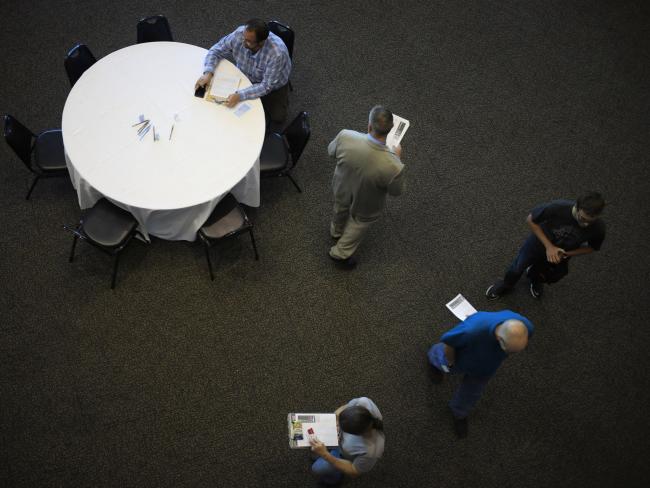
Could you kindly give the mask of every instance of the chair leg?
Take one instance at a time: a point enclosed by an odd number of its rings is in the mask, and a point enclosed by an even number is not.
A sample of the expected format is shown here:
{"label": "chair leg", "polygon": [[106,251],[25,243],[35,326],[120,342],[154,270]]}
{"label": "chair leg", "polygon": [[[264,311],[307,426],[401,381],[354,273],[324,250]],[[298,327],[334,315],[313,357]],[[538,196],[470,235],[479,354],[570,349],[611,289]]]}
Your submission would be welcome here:
{"label": "chair leg", "polygon": [[77,235],[74,235],[73,240],[71,251],[69,259],[69,262],[73,262],[76,245],[78,239]]}
{"label": "chair leg", "polygon": [[250,228],[249,231],[250,236],[256,260],[259,260],[259,257],[257,249],[256,244],[254,237],[252,228]]}
{"label": "chair leg", "polygon": [[26,196],[26,200],[30,200],[29,199],[34,188],[40,177],[41,176],[37,175],[32,183]]}
{"label": "chair leg", "polygon": [[302,191],[301,189],[293,178],[288,172],[286,175],[291,181],[297,190],[298,192],[302,193]]}
{"label": "chair leg", "polygon": [[210,257],[210,247],[205,241],[204,243],[204,247],[208,264],[208,265],[211,281],[214,281],[214,277],[212,265]]}
{"label": "chair leg", "polygon": [[115,256],[113,270],[112,274],[111,289],[114,289],[115,287],[116,278],[119,261],[119,257],[120,255],[118,252]]}

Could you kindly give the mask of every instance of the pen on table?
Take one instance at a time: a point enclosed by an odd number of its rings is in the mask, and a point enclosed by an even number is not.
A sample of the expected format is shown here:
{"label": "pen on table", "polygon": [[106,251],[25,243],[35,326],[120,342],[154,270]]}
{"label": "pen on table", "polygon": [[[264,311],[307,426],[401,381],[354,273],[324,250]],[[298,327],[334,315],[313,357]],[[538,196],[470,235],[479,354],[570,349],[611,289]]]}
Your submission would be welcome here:
{"label": "pen on table", "polygon": [[172,124],[172,125],[169,136],[169,140],[171,140],[174,129],[174,124]]}
{"label": "pen on table", "polygon": [[144,120],[132,125],[132,127],[135,127],[142,124],[146,124],[150,122],[149,121],[148,119],[146,120]]}
{"label": "pen on table", "polygon": [[149,123],[148,123],[144,125],[138,130],[138,135],[139,135],[150,127]]}

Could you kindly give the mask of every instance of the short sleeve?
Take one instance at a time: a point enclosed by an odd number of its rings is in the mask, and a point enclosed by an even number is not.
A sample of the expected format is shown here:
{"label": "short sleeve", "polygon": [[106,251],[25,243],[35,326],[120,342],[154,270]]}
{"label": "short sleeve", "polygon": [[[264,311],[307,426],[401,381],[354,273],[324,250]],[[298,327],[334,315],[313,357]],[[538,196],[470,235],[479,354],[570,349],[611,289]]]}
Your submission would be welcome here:
{"label": "short sleeve", "polygon": [[377,462],[377,458],[373,458],[368,456],[363,456],[363,455],[355,458],[353,462],[354,467],[361,473],[365,473],[369,471],[374,467]]}
{"label": "short sleeve", "polygon": [[600,250],[605,237],[605,222],[599,221],[594,224],[594,228],[592,232],[587,241],[587,245],[597,251]]}
{"label": "short sleeve", "polygon": [[484,312],[477,312],[468,317],[468,318],[441,336],[441,342],[455,348],[458,348],[466,346],[470,340],[471,336],[471,331],[475,324],[476,324],[482,320]]}
{"label": "short sleeve", "polygon": [[547,220],[554,215],[557,209],[557,205],[551,203],[543,204],[536,207],[531,210],[531,218],[534,223],[539,224]]}

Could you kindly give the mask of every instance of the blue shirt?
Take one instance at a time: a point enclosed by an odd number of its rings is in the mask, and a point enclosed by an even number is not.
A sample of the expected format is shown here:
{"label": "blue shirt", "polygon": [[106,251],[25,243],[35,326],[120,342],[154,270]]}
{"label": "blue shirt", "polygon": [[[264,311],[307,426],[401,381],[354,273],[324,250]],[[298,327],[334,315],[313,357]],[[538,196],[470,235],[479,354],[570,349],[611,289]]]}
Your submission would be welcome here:
{"label": "blue shirt", "polygon": [[224,58],[233,62],[249,79],[253,86],[236,91],[242,100],[258,98],[278,89],[287,84],[292,66],[288,51],[283,41],[276,34],[270,33],[262,48],[255,53],[246,48],[244,42],[244,34],[245,26],[240,26],[235,31],[219,40],[208,52],[204,61],[204,73],[213,72],[219,60]]}
{"label": "blue shirt", "polygon": [[492,376],[508,354],[502,350],[495,334],[496,327],[505,321],[511,319],[515,319],[524,323],[528,330],[528,338],[532,337],[534,329],[533,325],[527,318],[508,310],[496,312],[478,312],[472,315],[442,336],[440,341],[454,348],[456,352],[454,370],[474,376]]}

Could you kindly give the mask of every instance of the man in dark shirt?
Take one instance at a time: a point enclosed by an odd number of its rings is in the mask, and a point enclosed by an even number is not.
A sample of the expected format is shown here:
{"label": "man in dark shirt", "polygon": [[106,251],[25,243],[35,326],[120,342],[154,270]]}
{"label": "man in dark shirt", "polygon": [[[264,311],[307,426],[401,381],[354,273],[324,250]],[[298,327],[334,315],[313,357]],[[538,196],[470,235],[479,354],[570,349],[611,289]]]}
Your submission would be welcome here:
{"label": "man in dark shirt", "polygon": [[526,219],[533,233],[526,239],[517,256],[506,272],[504,278],[491,285],[486,292],[487,300],[494,300],[510,290],[526,270],[530,283],[529,288],[532,296],[537,299],[541,297],[543,292],[543,283],[555,283],[568,273],[568,263],[570,258],[591,253],[600,249],[605,236],[605,224],[599,217],[605,206],[604,198],[598,193],[590,192],[580,197],[577,201],[557,200],[534,208]]}

